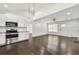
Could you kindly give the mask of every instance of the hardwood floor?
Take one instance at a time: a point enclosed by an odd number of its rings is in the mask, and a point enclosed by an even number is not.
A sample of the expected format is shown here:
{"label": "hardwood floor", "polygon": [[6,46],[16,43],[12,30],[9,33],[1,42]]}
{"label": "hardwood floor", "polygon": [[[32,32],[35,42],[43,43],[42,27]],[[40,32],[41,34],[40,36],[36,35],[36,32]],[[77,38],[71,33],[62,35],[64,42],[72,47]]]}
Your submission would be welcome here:
{"label": "hardwood floor", "polygon": [[[58,39],[57,43],[55,43],[55,39],[53,42],[52,39],[53,41],[53,37],[51,38],[51,42],[54,43],[56,44],[54,44],[49,43],[49,39],[50,40],[48,37],[53,35],[44,35],[42,36],[41,36],[33,38],[31,42],[27,41],[25,41],[18,43],[12,44],[5,46],[0,47],[0,55],[78,55],[79,53],[79,42],[77,42],[77,38],[72,38],[60,36],[55,36],[59,38]],[[50,48],[47,47],[50,46]]]}

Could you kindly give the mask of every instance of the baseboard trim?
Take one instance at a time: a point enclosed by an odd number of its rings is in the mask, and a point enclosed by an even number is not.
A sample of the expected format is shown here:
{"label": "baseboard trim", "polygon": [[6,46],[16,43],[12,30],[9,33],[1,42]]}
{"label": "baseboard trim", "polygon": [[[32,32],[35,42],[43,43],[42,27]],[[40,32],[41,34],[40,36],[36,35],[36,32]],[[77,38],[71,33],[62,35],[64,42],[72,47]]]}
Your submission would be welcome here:
{"label": "baseboard trim", "polygon": [[11,44],[23,42],[25,41],[28,41],[30,39],[24,39],[26,40],[21,40],[13,43]]}
{"label": "baseboard trim", "polygon": [[49,34],[44,33],[46,34],[36,35],[38,36],[34,35],[31,37],[37,37],[47,35]]}
{"label": "baseboard trim", "polygon": [[6,46],[5,42],[4,44],[0,44],[0,47]]}

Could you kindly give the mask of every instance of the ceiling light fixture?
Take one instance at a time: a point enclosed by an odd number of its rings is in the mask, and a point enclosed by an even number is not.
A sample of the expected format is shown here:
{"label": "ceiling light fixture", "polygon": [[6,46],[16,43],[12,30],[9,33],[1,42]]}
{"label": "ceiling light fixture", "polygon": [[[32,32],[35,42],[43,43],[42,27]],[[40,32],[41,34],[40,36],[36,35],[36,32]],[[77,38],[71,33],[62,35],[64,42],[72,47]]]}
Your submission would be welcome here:
{"label": "ceiling light fixture", "polygon": [[71,15],[71,13],[69,12],[67,12],[67,15]]}
{"label": "ceiling light fixture", "polygon": [[34,20],[35,18],[35,4],[34,4],[28,8],[28,14],[29,16],[28,15],[29,18]]}
{"label": "ceiling light fixture", "polygon": [[4,4],[4,7],[7,8],[9,6],[6,4]]}

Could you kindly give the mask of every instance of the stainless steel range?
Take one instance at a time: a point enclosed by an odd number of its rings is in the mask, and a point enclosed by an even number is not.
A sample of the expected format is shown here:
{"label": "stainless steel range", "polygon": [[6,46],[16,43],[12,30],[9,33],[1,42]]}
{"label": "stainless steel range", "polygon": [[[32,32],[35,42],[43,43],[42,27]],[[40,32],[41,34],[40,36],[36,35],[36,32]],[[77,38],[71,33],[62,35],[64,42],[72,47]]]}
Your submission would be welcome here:
{"label": "stainless steel range", "polygon": [[[6,27],[8,27],[8,29],[6,31],[6,44],[10,44],[17,41],[18,39],[18,32],[16,28],[14,27],[18,27],[18,23],[16,22],[6,22]],[[12,28],[11,29],[11,27],[12,27]]]}

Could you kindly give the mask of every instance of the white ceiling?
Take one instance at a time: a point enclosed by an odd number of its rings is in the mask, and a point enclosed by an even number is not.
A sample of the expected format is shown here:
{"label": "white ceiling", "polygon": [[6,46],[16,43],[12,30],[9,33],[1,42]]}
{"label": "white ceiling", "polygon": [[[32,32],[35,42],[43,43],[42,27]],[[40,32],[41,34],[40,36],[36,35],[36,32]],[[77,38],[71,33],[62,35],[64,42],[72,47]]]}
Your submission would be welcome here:
{"label": "white ceiling", "polygon": [[[0,4],[0,13],[15,13],[19,15],[26,16],[29,9],[29,7],[32,12],[34,9],[35,13],[35,17],[36,19],[50,14],[54,13],[59,11],[73,6],[77,4],[69,3],[6,3],[7,6],[8,4],[8,7],[6,9],[4,6],[6,4],[1,3]],[[32,8],[33,6],[33,10]]]}
{"label": "white ceiling", "polygon": [[49,8],[55,4],[51,3],[5,3],[9,6],[6,8],[4,8],[5,2],[3,5],[1,2],[0,6],[0,10],[4,11],[2,10],[9,11],[16,11],[14,10],[18,11],[16,10],[23,11],[25,10],[26,11],[29,9],[27,8],[32,8],[33,6],[35,11],[41,10],[39,11],[43,10],[48,9],[49,6]]}

